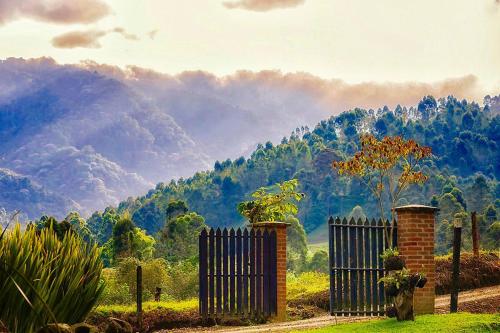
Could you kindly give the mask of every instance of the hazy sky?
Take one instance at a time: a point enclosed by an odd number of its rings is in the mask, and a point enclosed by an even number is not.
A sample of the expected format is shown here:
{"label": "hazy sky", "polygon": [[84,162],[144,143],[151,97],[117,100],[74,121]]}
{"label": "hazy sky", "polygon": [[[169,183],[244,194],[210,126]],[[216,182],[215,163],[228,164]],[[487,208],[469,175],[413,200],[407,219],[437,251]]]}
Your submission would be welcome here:
{"label": "hazy sky", "polygon": [[251,70],[278,69],[284,72],[305,71],[324,78],[337,78],[352,83],[371,81],[384,82],[422,81],[430,82],[470,75],[477,76],[481,90],[487,93],[500,93],[500,2],[496,0],[376,0],[173,0],[0,0],[0,58],[51,56],[61,63],[75,63],[87,59],[120,66],[136,65],[174,74],[187,70],[204,70],[220,75],[229,74],[241,69]]}

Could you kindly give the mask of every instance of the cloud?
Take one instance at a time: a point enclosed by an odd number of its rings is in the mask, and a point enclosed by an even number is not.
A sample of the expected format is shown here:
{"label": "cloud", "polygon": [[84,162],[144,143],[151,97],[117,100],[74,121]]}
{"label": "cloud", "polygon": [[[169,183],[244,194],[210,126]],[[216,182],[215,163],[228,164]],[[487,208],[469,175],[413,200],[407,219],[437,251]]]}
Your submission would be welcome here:
{"label": "cloud", "polygon": [[254,11],[262,12],[269,11],[274,9],[278,9],[294,7],[304,4],[306,0],[239,0],[237,1],[229,1],[223,2],[224,6],[229,9],[236,9],[236,8]]}
{"label": "cloud", "polygon": [[62,24],[71,24],[75,23],[86,24],[93,23],[110,14],[111,10],[109,6],[101,0],[0,0],[0,25],[4,24],[10,21],[23,18],[29,18],[38,21]]}
{"label": "cloud", "polygon": [[113,29],[109,32],[113,32],[121,34],[125,39],[131,40],[135,40],[135,41],[139,40],[138,36],[134,34],[131,34],[125,31],[125,29],[121,27],[117,27]]}
{"label": "cloud", "polygon": [[115,28],[107,31],[103,30],[73,31],[54,37],[51,42],[54,47],[59,48],[75,48],[79,47],[86,48],[100,48],[101,46],[99,39],[111,33],[117,33],[121,35],[126,39],[135,41],[139,40],[138,36],[126,32],[124,28],[120,27]]}
{"label": "cloud", "polygon": [[152,40],[155,39],[156,36],[159,30],[157,29],[155,29],[150,31],[149,30],[148,35]]}

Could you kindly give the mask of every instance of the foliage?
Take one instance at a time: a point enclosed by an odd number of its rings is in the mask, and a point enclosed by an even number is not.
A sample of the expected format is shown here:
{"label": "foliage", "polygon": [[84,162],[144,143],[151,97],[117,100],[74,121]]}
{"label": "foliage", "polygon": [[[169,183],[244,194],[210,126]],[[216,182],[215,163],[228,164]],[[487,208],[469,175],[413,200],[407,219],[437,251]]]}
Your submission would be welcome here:
{"label": "foliage", "polygon": [[142,230],[134,225],[129,214],[128,213],[124,213],[113,227],[112,246],[113,259],[116,259],[128,257],[135,257],[141,260],[147,260],[153,257],[155,241],[154,238],[148,235]]}
{"label": "foliage", "polygon": [[173,264],[168,267],[168,277],[166,281],[166,287],[165,291],[167,295],[177,300],[185,300],[197,296],[199,291],[199,287],[198,264],[196,260],[185,260]]}
{"label": "foliage", "polygon": [[315,252],[312,257],[307,263],[307,271],[325,273],[323,274],[328,274],[329,266],[329,257],[327,252],[323,250],[318,250],[320,251]]}
{"label": "foliage", "polygon": [[112,236],[112,232],[113,228],[116,223],[120,218],[119,214],[117,213],[115,209],[111,207],[107,207],[103,212],[94,212],[91,217],[87,220],[87,224],[90,231],[94,237],[97,242],[101,245],[107,242]]}
{"label": "foliage", "polygon": [[37,231],[34,227],[22,232],[18,224],[12,231],[8,231],[0,241],[0,267],[0,320],[8,327],[11,332],[32,332],[49,322],[53,322],[51,312],[57,321],[71,324],[83,321],[94,306],[103,290],[104,286],[101,282],[102,263],[99,258],[99,252],[96,245],[90,245],[84,242],[75,233],[69,232],[65,233],[62,239],[50,227]]}
{"label": "foliage", "polygon": [[383,261],[386,261],[388,258],[393,257],[399,256],[399,252],[397,248],[388,248],[384,250],[384,251],[380,256]]}
{"label": "foliage", "polygon": [[[267,186],[293,178],[300,182],[299,191],[307,194],[297,205],[299,209],[297,216],[308,234],[324,225],[328,215],[347,216],[355,206],[359,205],[368,217],[379,209],[377,201],[358,180],[339,176],[331,171],[331,163],[335,160],[342,160],[360,150],[359,133],[370,132],[375,133],[379,139],[385,136],[400,136],[406,139],[413,139],[423,146],[431,147],[435,157],[423,162],[420,170],[430,177],[422,186],[411,186],[401,196],[399,204],[412,203],[432,203],[431,198],[435,195],[436,202],[445,193],[451,193],[454,186],[462,192],[468,210],[470,210],[469,199],[478,195],[471,186],[477,176],[482,175],[486,179],[488,195],[483,196],[483,205],[493,204],[498,213],[500,206],[500,199],[495,206],[495,199],[500,198],[500,148],[500,116],[477,104],[458,100],[452,96],[436,100],[437,106],[433,109],[408,108],[399,106],[394,109],[365,110],[357,108],[323,120],[310,130],[295,131],[274,146],[259,145],[250,157],[221,162],[218,169],[196,173],[191,177],[159,184],[145,195],[123,201],[115,208],[119,214],[129,210],[135,224],[153,234],[162,228],[166,220],[166,208],[172,200],[183,200],[191,209],[204,217],[207,225],[219,227],[241,225],[245,219],[233,208],[248,197],[259,187]],[[481,233],[481,245],[491,247],[493,243],[493,229],[484,221]],[[461,120],[465,113],[472,115],[473,128],[465,127]],[[387,132],[382,136],[375,131],[375,122],[383,122]],[[443,247],[441,253],[451,250],[451,242],[436,242]],[[438,216],[435,228],[440,228],[444,219]],[[384,210],[389,211],[391,206],[385,201]],[[450,192],[443,192],[444,188],[451,185]],[[450,234],[448,228],[445,236]]]}
{"label": "foliage", "polygon": [[248,219],[250,223],[273,221],[284,221],[288,215],[295,215],[299,212],[297,206],[294,202],[300,201],[304,196],[304,194],[295,191],[299,184],[297,178],[280,183],[276,183],[274,187],[270,189],[263,187],[260,188],[252,194],[253,200],[242,202],[237,206],[239,213]]}
{"label": "foliage", "polygon": [[168,276],[168,272],[167,270],[168,266],[165,260],[159,258],[146,261],[140,261],[139,259],[132,257],[127,258],[123,258],[119,263],[116,269],[116,280],[128,285],[130,294],[132,298],[135,297],[137,288],[136,272],[137,266],[142,266],[143,282],[143,294],[148,295],[153,295],[157,286],[164,289],[167,283]]}
{"label": "foliage", "polygon": [[287,270],[299,272],[305,268],[307,257],[308,248],[307,247],[307,237],[304,229],[300,222],[297,218],[289,215],[286,219],[286,222],[291,223],[287,229]]}
{"label": "foliage", "polygon": [[131,295],[130,290],[128,284],[121,281],[117,279],[116,275],[116,269],[110,268],[105,268],[103,271],[103,279],[105,283],[105,287],[98,303],[102,305],[123,304],[131,304],[135,298]]}
{"label": "foliage", "polygon": [[383,283],[387,285],[395,285],[397,289],[399,289],[408,285],[410,275],[411,275],[409,270],[405,268],[401,269],[403,270],[399,270],[391,272],[383,277],[379,278],[378,283]]}
{"label": "foliage", "polygon": [[[346,161],[334,161],[332,164],[333,168],[337,169],[339,174],[361,179],[378,201],[380,212],[380,216],[384,224],[384,228],[386,239],[389,244],[393,244],[392,239],[394,223],[395,219],[394,214],[394,209],[404,191],[412,184],[422,184],[429,178],[419,168],[420,163],[431,156],[431,147],[420,146],[414,139],[406,140],[399,136],[385,136],[382,140],[378,140],[374,135],[368,134],[360,135],[361,150],[355,153],[353,157]],[[390,200],[392,223],[389,231],[385,222],[384,201],[387,196]]]}
{"label": "foliage", "polygon": [[394,333],[413,333],[430,332],[437,333],[460,332],[492,332],[497,329],[500,318],[500,314],[484,314],[454,313],[456,314],[427,315],[423,315],[416,317],[414,322],[412,321],[397,322],[396,319],[373,320],[359,323],[350,323],[340,324],[324,328],[301,331],[303,333],[332,333],[336,332],[349,333],[377,332]]}
{"label": "foliage", "polygon": [[[207,226],[203,217],[194,212],[188,212],[187,206],[183,203],[180,205],[183,207],[180,211],[170,210],[170,213],[166,212],[168,217],[162,229],[157,235],[156,256],[164,258],[170,262],[174,262],[191,258],[197,257],[198,251],[198,236],[202,229],[206,228]],[[167,211],[172,207],[180,206],[179,200],[168,206]]]}

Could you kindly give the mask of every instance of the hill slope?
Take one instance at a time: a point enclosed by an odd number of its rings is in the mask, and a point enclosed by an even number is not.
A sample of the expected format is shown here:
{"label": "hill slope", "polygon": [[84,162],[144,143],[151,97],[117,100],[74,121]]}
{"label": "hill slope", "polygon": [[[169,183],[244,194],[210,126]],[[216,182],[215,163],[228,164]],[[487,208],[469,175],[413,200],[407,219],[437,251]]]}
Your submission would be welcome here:
{"label": "hill slope", "polygon": [[[237,225],[244,222],[235,210],[236,204],[245,199],[257,188],[292,178],[298,178],[307,197],[300,204],[300,218],[309,233],[325,222],[329,214],[347,216],[354,206],[361,205],[368,216],[374,216],[377,212],[375,204],[368,191],[358,182],[340,178],[331,168],[331,162],[352,154],[358,148],[358,133],[371,132],[380,137],[387,135],[401,135],[406,138],[412,138],[424,145],[431,146],[435,157],[423,165],[423,170],[432,177],[423,187],[414,186],[399,203],[428,203],[448,205],[441,213],[453,214],[472,209],[482,213],[488,204],[493,204],[500,196],[500,188],[498,181],[500,174],[500,117],[497,113],[499,98],[490,99],[485,107],[450,97],[437,101],[431,97],[426,97],[414,108],[383,109],[379,111],[356,109],[320,122],[313,130],[299,129],[289,138],[284,138],[281,144],[275,146],[270,142],[258,146],[249,159],[242,158],[216,163],[213,171],[197,173],[189,178],[159,184],[144,196],[129,199],[118,206],[119,211],[129,210],[136,224],[152,233],[161,227],[165,219],[165,207],[171,199],[184,199],[192,209],[203,215],[209,225],[218,226]],[[476,182],[484,190],[478,198]],[[451,200],[447,194],[454,193]]]}

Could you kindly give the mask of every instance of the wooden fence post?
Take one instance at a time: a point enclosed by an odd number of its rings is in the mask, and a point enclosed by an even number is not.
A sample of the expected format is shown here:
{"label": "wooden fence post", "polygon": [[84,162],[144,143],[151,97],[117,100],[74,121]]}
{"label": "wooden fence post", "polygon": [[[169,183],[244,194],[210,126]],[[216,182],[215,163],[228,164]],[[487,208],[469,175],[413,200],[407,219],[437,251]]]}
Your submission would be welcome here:
{"label": "wooden fence post", "polygon": [[136,273],[137,271],[137,280],[136,278],[137,286],[137,292],[136,290],[137,297],[136,301],[137,305],[137,321],[140,328],[142,328],[142,293],[143,289],[142,280],[142,268],[141,266],[137,266]]}
{"label": "wooden fence post", "polygon": [[471,213],[472,231],[473,252],[475,258],[479,257],[479,250],[480,244],[479,246],[480,238],[478,225],[477,222],[476,213],[475,211]]}
{"label": "wooden fence post", "polygon": [[450,309],[450,313],[457,312],[458,308],[458,290],[459,282],[460,260],[461,236],[462,227],[460,219],[456,219],[454,225],[453,250],[453,266],[451,286]]}

